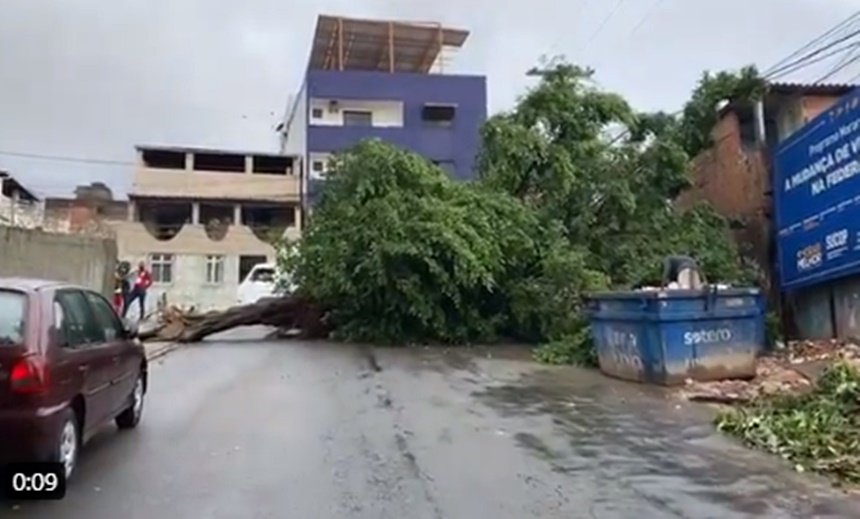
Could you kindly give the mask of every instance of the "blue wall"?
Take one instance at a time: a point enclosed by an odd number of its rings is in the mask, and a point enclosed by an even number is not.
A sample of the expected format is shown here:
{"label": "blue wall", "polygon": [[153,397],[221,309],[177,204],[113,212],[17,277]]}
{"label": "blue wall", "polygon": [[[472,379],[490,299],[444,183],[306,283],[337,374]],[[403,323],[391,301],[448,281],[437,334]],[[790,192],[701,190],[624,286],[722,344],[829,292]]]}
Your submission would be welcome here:
{"label": "blue wall", "polygon": [[[335,152],[351,146],[366,138],[377,137],[420,154],[431,160],[449,163],[454,177],[462,180],[474,178],[474,163],[480,140],[479,130],[487,116],[486,80],[484,76],[470,76],[348,71],[309,70],[307,76],[307,98],[332,98],[362,100],[395,100],[404,102],[404,126],[400,128],[381,128],[318,126],[309,125],[307,131],[307,152]],[[457,108],[453,126],[445,128],[426,126],[420,114],[425,103],[456,104]],[[312,198],[319,181],[311,181],[308,190]]]}
{"label": "blue wall", "polygon": [[831,108],[817,117],[780,144],[775,155],[775,171],[774,182],[779,272],[783,289],[792,289],[815,284],[860,272],[860,88],[844,97]]}

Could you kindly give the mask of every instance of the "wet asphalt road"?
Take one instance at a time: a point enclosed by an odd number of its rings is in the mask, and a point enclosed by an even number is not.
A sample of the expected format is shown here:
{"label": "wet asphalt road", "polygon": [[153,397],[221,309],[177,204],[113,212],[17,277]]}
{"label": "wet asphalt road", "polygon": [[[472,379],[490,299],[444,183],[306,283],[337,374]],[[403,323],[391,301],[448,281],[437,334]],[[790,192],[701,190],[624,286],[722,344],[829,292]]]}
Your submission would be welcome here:
{"label": "wet asphalt road", "polygon": [[667,399],[659,390],[612,381],[594,373],[568,368],[548,368],[530,363],[526,351],[511,348],[488,350],[394,350],[322,343],[245,341],[205,343],[176,351],[152,365],[150,390],[141,427],[125,434],[109,426],[85,448],[79,471],[63,502],[3,504],[0,516],[33,519],[172,518],[529,518],[607,518],[860,517],[860,501],[842,495],[813,478],[795,474],[776,460],[741,448],[713,433],[707,410]]}

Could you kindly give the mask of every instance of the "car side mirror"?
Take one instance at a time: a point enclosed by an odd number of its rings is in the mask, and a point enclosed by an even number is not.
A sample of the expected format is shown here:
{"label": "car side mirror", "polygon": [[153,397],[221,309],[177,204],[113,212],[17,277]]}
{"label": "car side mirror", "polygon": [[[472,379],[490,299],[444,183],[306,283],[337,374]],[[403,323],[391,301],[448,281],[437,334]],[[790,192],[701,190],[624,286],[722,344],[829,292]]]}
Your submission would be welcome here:
{"label": "car side mirror", "polygon": [[129,339],[133,339],[138,337],[139,333],[139,328],[137,323],[128,319],[123,319],[122,322],[123,326],[123,330],[125,338]]}

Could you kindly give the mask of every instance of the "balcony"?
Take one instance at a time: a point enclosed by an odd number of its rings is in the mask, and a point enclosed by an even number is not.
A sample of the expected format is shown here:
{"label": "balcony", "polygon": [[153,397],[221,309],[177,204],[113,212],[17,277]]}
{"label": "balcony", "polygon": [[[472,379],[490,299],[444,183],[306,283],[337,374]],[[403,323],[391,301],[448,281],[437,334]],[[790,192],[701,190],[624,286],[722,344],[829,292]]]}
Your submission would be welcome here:
{"label": "balcony", "polygon": [[238,200],[282,201],[287,202],[300,200],[299,176],[213,172],[157,169],[142,167],[136,172],[132,195],[144,197],[173,198],[188,198]]}
{"label": "balcony", "polygon": [[223,200],[248,200],[286,202],[294,202],[300,200],[300,161],[295,157],[265,154],[240,153],[186,148],[139,148],[139,159],[131,195],[140,197]]}
{"label": "balcony", "polygon": [[309,152],[337,152],[351,147],[365,139],[372,138],[377,138],[397,146],[411,150],[433,160],[447,160],[451,158],[455,147],[455,133],[448,128],[426,127],[421,126],[415,127],[393,128],[338,126],[312,126],[308,128],[307,140]]}

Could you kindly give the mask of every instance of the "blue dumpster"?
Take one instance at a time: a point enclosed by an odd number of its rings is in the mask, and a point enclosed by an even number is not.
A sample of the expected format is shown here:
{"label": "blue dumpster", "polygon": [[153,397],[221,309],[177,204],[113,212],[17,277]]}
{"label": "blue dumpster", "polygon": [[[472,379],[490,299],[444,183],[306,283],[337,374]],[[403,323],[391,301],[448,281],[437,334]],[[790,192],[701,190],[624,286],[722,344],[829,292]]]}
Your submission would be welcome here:
{"label": "blue dumpster", "polygon": [[586,303],[601,370],[608,375],[624,379],[667,385],[681,384],[688,378],[701,381],[731,378],[750,378],[755,376],[755,360],[765,346],[764,303],[759,289],[720,289],[709,287],[703,290],[674,290],[611,292],[592,295]]}

